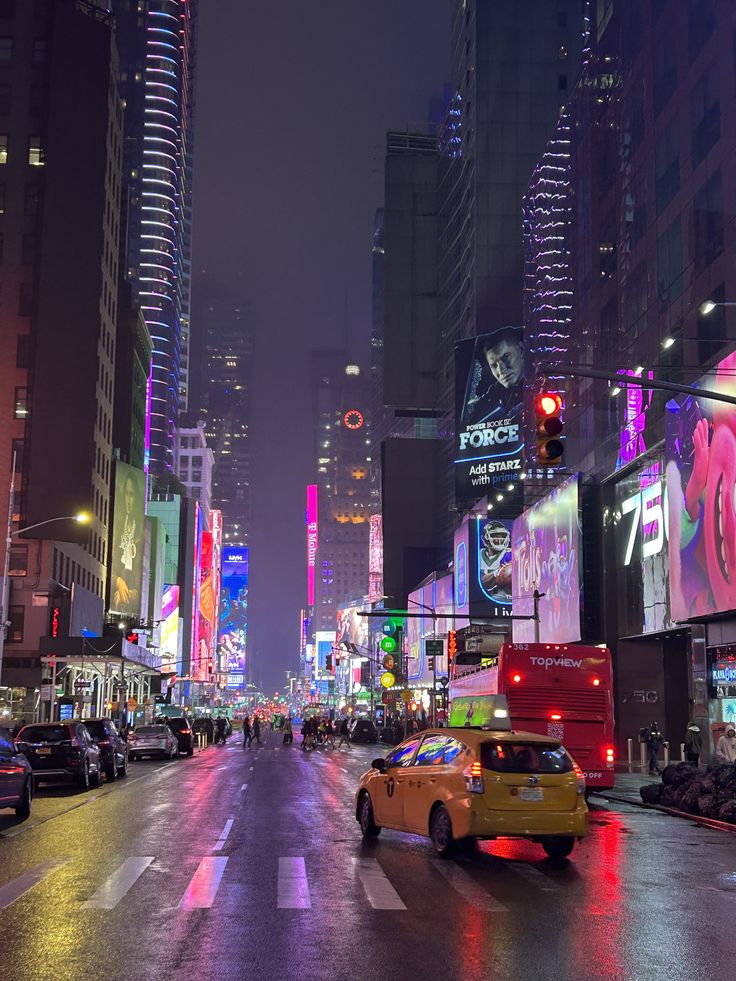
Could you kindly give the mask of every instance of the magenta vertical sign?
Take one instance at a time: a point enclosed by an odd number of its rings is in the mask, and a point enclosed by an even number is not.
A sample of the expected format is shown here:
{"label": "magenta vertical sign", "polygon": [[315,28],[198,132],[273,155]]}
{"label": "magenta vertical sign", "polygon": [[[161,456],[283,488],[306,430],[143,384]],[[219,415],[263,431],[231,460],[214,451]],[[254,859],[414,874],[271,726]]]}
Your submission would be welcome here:
{"label": "magenta vertical sign", "polygon": [[307,544],[307,570],[308,606],[313,607],[315,600],[315,574],[318,543],[318,485],[307,485],[306,512]]}

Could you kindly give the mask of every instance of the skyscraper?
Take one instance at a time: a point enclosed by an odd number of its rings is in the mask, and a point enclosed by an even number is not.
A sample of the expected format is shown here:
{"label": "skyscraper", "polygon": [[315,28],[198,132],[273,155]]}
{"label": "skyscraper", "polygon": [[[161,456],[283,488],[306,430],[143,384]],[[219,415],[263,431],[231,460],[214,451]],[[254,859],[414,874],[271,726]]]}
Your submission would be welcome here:
{"label": "skyscraper", "polygon": [[197,0],[113,0],[120,60],[120,89],[126,105],[124,136],[124,234],[121,246],[123,266],[147,323],[153,343],[149,416],[151,470],[159,473],[173,468],[175,432],[179,409],[186,406],[188,386],[188,352],[190,289],[192,138]]}

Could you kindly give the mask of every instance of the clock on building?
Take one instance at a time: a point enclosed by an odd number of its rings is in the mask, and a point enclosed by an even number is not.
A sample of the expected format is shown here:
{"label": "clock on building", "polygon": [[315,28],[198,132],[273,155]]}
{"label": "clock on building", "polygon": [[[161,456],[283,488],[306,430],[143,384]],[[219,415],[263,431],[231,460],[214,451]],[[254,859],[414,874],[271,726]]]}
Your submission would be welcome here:
{"label": "clock on building", "polygon": [[356,409],[351,409],[346,411],[343,417],[343,422],[346,428],[353,430],[357,430],[363,427],[365,421],[362,413]]}

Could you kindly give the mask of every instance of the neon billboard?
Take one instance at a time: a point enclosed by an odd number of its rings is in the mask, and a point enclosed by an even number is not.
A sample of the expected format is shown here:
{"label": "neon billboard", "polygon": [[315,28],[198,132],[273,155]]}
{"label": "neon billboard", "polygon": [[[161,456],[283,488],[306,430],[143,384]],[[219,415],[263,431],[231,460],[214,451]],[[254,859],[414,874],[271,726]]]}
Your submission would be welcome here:
{"label": "neon billboard", "polygon": [[161,672],[166,673],[177,672],[178,668],[179,623],[180,619],[179,612],[179,605],[180,589],[179,585],[173,584],[164,586],[162,601],[162,608],[161,612],[162,620],[160,638]]}
{"label": "neon billboard", "polygon": [[239,689],[245,686],[248,611],[248,579],[249,549],[244,546],[224,546],[222,550],[222,583],[219,625],[219,640],[226,665],[228,689]]}
{"label": "neon billboard", "polygon": [[306,513],[307,541],[307,579],[308,607],[314,606],[315,598],[315,574],[318,544],[318,485],[312,484],[307,486]]}

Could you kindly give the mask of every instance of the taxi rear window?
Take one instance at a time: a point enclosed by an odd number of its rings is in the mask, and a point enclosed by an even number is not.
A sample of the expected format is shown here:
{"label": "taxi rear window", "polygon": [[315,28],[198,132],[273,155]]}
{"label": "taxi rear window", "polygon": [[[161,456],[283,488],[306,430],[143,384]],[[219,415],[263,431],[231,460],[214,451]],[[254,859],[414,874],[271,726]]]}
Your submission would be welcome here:
{"label": "taxi rear window", "polygon": [[558,744],[505,743],[488,741],[481,744],[481,761],[483,768],[500,772],[532,774],[533,773],[550,774],[571,772],[573,768],[573,761],[564,748]]}

